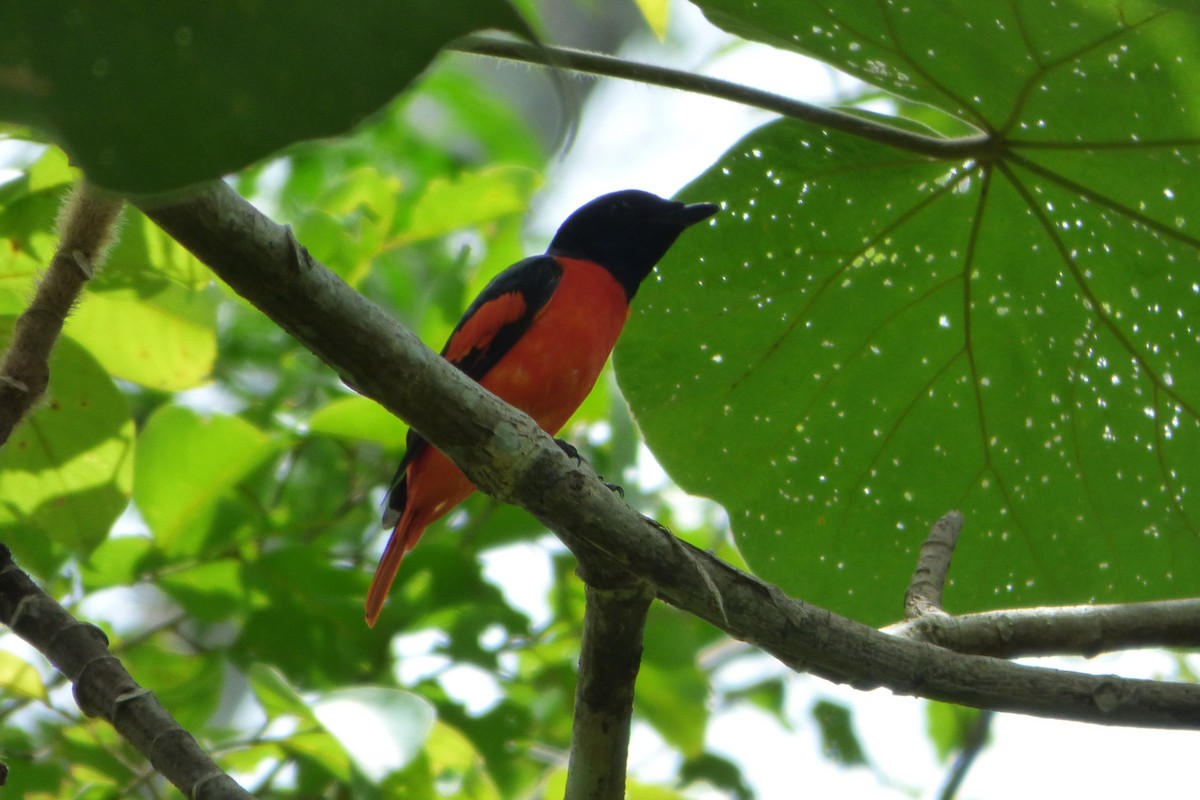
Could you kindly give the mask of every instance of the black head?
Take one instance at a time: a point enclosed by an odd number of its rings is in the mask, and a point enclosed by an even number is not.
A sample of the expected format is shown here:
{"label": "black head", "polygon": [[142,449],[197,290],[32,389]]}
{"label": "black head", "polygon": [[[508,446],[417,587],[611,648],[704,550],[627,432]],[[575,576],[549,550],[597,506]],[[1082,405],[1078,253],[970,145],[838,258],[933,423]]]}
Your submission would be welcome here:
{"label": "black head", "polygon": [[678,237],[686,228],[710,217],[718,211],[717,205],[706,203],[688,205],[664,199],[645,191],[625,190],[601,196],[579,208],[559,228],[547,251],[549,255],[590,260],[599,264],[612,273],[625,289],[628,298],[632,299],[641,283]]}

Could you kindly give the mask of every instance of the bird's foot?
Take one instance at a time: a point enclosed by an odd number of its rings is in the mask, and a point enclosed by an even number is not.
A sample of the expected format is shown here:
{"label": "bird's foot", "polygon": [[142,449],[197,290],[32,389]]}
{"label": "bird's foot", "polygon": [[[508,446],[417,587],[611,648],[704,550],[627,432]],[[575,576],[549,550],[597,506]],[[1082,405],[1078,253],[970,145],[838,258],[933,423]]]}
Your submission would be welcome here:
{"label": "bird's foot", "polygon": [[662,532],[673,537],[674,535],[670,528],[654,519],[646,515],[642,515],[643,519],[652,526]]}
{"label": "bird's foot", "polygon": [[[582,465],[584,460],[574,445],[562,439],[555,438],[554,441],[564,453],[575,461],[577,465]],[[625,494],[623,487],[617,484],[605,482],[603,476],[598,476],[608,489],[616,493],[624,500]]]}
{"label": "bird's foot", "polygon": [[577,448],[570,443],[562,439],[555,438],[554,440],[557,445],[568,457],[574,459],[577,465],[583,464],[583,459],[580,455]]}
{"label": "bird's foot", "polygon": [[[625,499],[625,492],[622,486],[614,483],[604,482],[604,485],[611,491],[616,493],[621,499]],[[602,482],[604,481],[603,476],[598,476]]]}

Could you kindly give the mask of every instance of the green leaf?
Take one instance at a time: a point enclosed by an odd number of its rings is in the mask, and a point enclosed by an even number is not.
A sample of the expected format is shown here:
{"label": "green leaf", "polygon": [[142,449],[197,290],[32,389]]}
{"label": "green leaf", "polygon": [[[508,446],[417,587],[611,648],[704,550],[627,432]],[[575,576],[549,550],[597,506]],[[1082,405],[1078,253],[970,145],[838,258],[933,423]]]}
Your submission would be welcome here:
{"label": "green leaf", "polygon": [[735,797],[739,800],[753,800],[754,792],[747,784],[745,778],[737,764],[722,756],[707,752],[688,760],[681,766],[679,776],[680,782],[686,785],[691,783],[704,782],[724,792],[730,797]]}
{"label": "green leaf", "polygon": [[270,718],[285,715],[295,715],[307,720],[314,719],[309,705],[278,670],[260,663],[252,663],[247,674],[248,681],[256,699]]}
{"label": "green leaf", "polygon": [[353,687],[322,693],[308,703],[315,717],[342,745],[357,767],[373,781],[378,782],[391,772],[401,769],[421,751],[432,729],[434,718],[433,708],[419,696],[409,692],[381,687]]}
{"label": "green leaf", "polygon": [[165,279],[190,290],[199,290],[213,283],[214,278],[210,270],[181,245],[134,207],[127,204],[123,210],[118,240],[112,248],[101,271],[89,285],[91,292],[133,288],[143,295],[152,295],[162,290]]}
{"label": "green leaf", "polygon": [[245,594],[241,583],[240,562],[232,559],[222,559],[203,563],[164,575],[156,583],[192,616],[202,621],[215,622],[226,618],[243,605]]}
{"label": "green leaf", "polygon": [[843,766],[858,766],[867,764],[865,756],[854,730],[850,709],[841,704],[826,700],[820,700],[813,706],[812,714],[820,729],[823,751],[826,757]]}
{"label": "green leaf", "polygon": [[0,185],[0,239],[4,239],[4,246],[0,247],[0,313],[18,315],[26,308],[33,290],[35,277],[49,264],[58,245],[54,223],[68,188],[71,172],[61,151],[51,147],[19,177]]}
{"label": "green leaf", "polygon": [[437,778],[439,788],[443,788],[442,794],[472,800],[498,800],[501,796],[494,782],[486,771],[484,760],[468,738],[459,731],[440,721],[434,721],[425,746],[425,755],[429,762],[430,770]]}
{"label": "green leaf", "polygon": [[[1021,124],[1012,115],[1015,110],[1031,122],[1044,109],[1054,116],[1036,129],[1056,137],[1073,132],[1075,114],[1082,112],[1082,122],[1095,122],[1105,115],[1088,101],[1100,92],[1119,107],[1147,100],[1131,101],[1104,90],[1129,87],[1129,65],[1108,60],[1142,38],[1141,26],[1149,21],[1155,37],[1165,34],[1184,43],[1195,22],[1182,14],[1159,15],[1160,5],[1146,0],[1069,0],[1048,5],[1037,0],[1015,0],[1001,8],[983,7],[969,0],[923,1],[902,6],[841,0],[833,3],[814,0],[763,0],[750,5],[736,0],[697,0],[705,15],[720,27],[744,37],[808,55],[909,100],[934,106],[983,130],[1013,127],[1024,132],[1035,128]],[[1164,61],[1160,75],[1142,74],[1140,80],[1165,81],[1181,89],[1197,83]],[[1150,85],[1139,84],[1139,93],[1155,91]],[[1157,127],[1162,120],[1157,116],[1144,121]],[[1050,90],[1038,88],[1043,78],[1049,80]],[[1111,121],[1119,126],[1124,115],[1117,113]]]}
{"label": "green leaf", "polygon": [[87,347],[112,375],[151,388],[166,391],[179,391],[197,386],[209,380],[216,354],[216,292],[193,292],[172,283],[164,283],[156,292],[146,295],[134,289],[89,293],[68,321],[65,331]]}
{"label": "green leaf", "polygon": [[85,787],[90,784],[105,785],[121,784],[134,777],[131,765],[116,752],[115,747],[120,740],[115,731],[106,729],[89,730],[81,726],[73,726],[63,730],[62,741],[55,744],[62,757],[71,765],[71,776],[78,786]]}
{"label": "green leaf", "polygon": [[463,173],[452,179],[435,179],[428,184],[418,202],[407,224],[389,244],[398,246],[416,241],[444,236],[455,231],[527,211],[532,193],[540,183],[540,175],[531,169],[515,166],[499,165],[471,173]]}
{"label": "green leaf", "polygon": [[726,691],[724,700],[730,705],[741,703],[749,703],[774,717],[781,727],[791,728],[791,720],[785,709],[786,687],[783,678],[771,677],[741,688]]}
{"label": "green leaf", "polygon": [[198,552],[204,535],[218,511],[217,501],[275,453],[275,447],[263,433],[238,417],[215,415],[203,417],[192,410],[167,404],[160,408],[150,417],[138,439],[138,460],[135,487],[135,501],[160,547],[169,554],[182,554],[181,548],[189,553]]}
{"label": "green leaf", "polygon": [[0,746],[6,754],[7,763],[20,762],[20,769],[14,769],[10,767],[4,787],[5,794],[15,797],[37,799],[58,797],[66,776],[68,762],[52,760],[38,757],[40,748],[29,733],[12,724],[0,729]]}
{"label": "green leaf", "polygon": [[708,713],[705,703],[708,695],[708,685],[697,669],[665,670],[653,664],[643,664],[638,675],[636,712],[647,720],[673,746],[690,758],[702,752]]}
{"label": "green leaf", "polygon": [[[192,292],[212,282],[211,272],[141,214],[127,207],[116,246],[67,322],[66,331],[84,345],[112,375],[156,389],[175,390],[190,388],[209,378],[215,353],[215,310],[217,294]],[[0,236],[8,240],[7,246],[0,248],[0,308],[16,314],[26,307],[37,274],[49,263],[57,245],[55,221],[72,174],[61,151],[51,148],[18,178],[0,187]]]}
{"label": "green leaf", "polygon": [[353,779],[351,758],[336,737],[324,730],[315,730],[310,732],[302,732],[291,735],[284,742],[287,752],[297,760],[311,762],[330,774],[339,783],[348,783]]}
{"label": "green leaf", "polygon": [[403,447],[407,433],[407,426],[375,402],[364,397],[356,395],[338,398],[328,403],[316,411],[309,420],[308,428],[311,433],[347,439],[376,442],[390,448]]}
{"label": "green leaf", "polygon": [[181,645],[171,637],[161,637],[138,643],[131,648],[123,648],[122,658],[143,686],[152,687],[157,697],[183,727],[189,730],[197,730],[208,722],[217,710],[224,689],[223,658],[219,652],[197,652],[189,645]]}
{"label": "green leaf", "polygon": [[[304,685],[322,684],[334,680],[348,681],[360,676],[387,653],[388,642],[379,629],[371,630],[363,620],[363,603],[369,578],[365,571],[351,569],[333,561],[329,552],[311,546],[291,545],[268,552],[244,565],[243,574],[246,591],[256,604],[241,628],[238,646],[246,658],[273,664],[291,678]],[[308,620],[308,624],[297,626],[295,620]]]}
{"label": "green leaf", "polygon": [[713,637],[713,628],[695,618],[671,608],[655,605],[648,614],[644,636],[644,652],[638,678],[635,712],[649,721],[664,738],[687,757],[697,757],[703,749],[706,728],[709,718],[708,699],[710,691],[707,679],[696,663],[696,652]]}
{"label": "green leaf", "polygon": [[298,221],[297,234],[319,259],[333,266],[340,275],[353,285],[357,285],[365,275],[396,215],[397,196],[401,187],[399,179],[371,165],[364,165],[347,171],[322,193]]}
{"label": "green leaf", "polygon": [[107,539],[81,563],[80,576],[86,590],[92,590],[117,586],[131,586],[148,570],[158,565],[161,558],[150,539],[142,536],[121,536]]}
{"label": "green leaf", "polygon": [[982,712],[978,709],[933,701],[926,701],[926,726],[930,741],[934,746],[938,759],[944,763],[970,743]]}
{"label": "green leaf", "polygon": [[[974,160],[929,158],[792,121],[775,122],[747,136],[684,192],[688,198],[725,201],[725,210],[708,230],[688,232],[643,292],[617,354],[619,379],[652,449],[681,487],[725,504],[745,560],[759,575],[804,598],[876,625],[895,617],[927,525],[954,507],[966,516],[945,601],[956,612],[1001,606],[1162,599],[1187,591],[1178,580],[1200,568],[1200,517],[1191,501],[1200,473],[1200,340],[1194,332],[1200,297],[1191,269],[1200,246],[1190,227],[1200,216],[1200,195],[1183,182],[1200,150],[1200,120],[1185,102],[1159,101],[1196,95],[1200,80],[1186,64],[1200,53],[1175,14],[1147,14],[1136,4],[1015,3],[999,9],[961,2],[913,7],[844,3],[812,16],[813,4],[770,2],[753,5],[705,2],[704,8],[730,28],[823,55],[844,69],[877,69],[879,83],[997,133],[997,142]],[[967,25],[996,35],[959,36]]]}
{"label": "green leaf", "polygon": [[0,650],[0,689],[6,696],[20,698],[45,701],[48,697],[45,685],[35,667],[15,653]]}
{"label": "green leaf", "polygon": [[528,29],[510,5],[501,0],[395,3],[372,0],[347,9],[323,3],[268,0],[251,4],[226,2],[156,8],[152,15],[137,3],[79,2],[68,13],[50,14],[36,0],[12,0],[0,10],[0,29],[21,32],[0,42],[0,63],[13,65],[15,77],[0,89],[0,119],[32,126],[54,137],[96,184],[133,193],[161,191],[220,176],[240,168],[293,141],[339,134],[375,111],[413,80],[447,42],[473,31],[492,27],[525,34]]}
{"label": "green leaf", "polygon": [[670,4],[669,0],[634,0],[651,30],[660,41],[665,39],[668,25]]}
{"label": "green leaf", "polygon": [[[472,137],[473,143],[480,151],[477,163],[518,164],[537,169],[544,167],[545,159],[537,132],[519,104],[510,104],[486,81],[479,80],[477,71],[447,61],[437,69],[423,76],[417,91],[408,93],[404,102],[406,111],[405,130],[429,137],[431,144],[445,144],[444,134],[448,126]],[[430,102],[441,113],[435,116],[421,111],[422,106],[428,109]],[[445,159],[449,154],[439,149],[440,158]],[[436,174],[443,174],[450,170],[442,168]]]}
{"label": "green leaf", "polygon": [[[114,522],[126,507],[132,490],[134,428],[126,401],[103,370],[87,352],[69,340],[60,340],[50,359],[51,379],[45,400],[16,429],[0,453],[0,535],[26,567],[49,576],[68,553],[84,557],[103,541]],[[11,320],[0,331],[0,341],[6,349],[11,332]]]}
{"label": "green leaf", "polygon": [[634,779],[628,779],[626,787],[626,797],[630,800],[686,800],[685,795],[678,791],[669,787],[642,783]]}

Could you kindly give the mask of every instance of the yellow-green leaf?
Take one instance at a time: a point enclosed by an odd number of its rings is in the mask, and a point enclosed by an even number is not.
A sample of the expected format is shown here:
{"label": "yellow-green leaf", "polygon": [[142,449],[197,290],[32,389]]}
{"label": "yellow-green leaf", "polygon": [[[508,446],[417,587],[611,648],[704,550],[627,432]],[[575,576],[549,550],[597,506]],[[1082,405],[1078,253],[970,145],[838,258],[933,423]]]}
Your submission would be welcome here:
{"label": "yellow-green leaf", "polygon": [[16,654],[0,650],[0,692],[9,697],[42,700],[47,700],[47,691],[39,673],[34,666]]}
{"label": "yellow-green leaf", "polygon": [[275,448],[265,435],[249,423],[237,417],[217,415],[203,417],[192,410],[177,406],[163,406],[151,416],[138,439],[138,459],[135,488],[135,501],[160,546],[169,553],[193,543],[192,537],[182,537],[185,531],[203,527],[212,520],[218,500],[273,454]]}
{"label": "yellow-green leaf", "polygon": [[179,391],[200,385],[209,378],[216,355],[216,290],[204,292],[189,291],[174,283],[163,282],[160,290],[148,297],[133,289],[91,293],[68,320],[66,332],[86,346],[112,375],[150,388],[166,391]]}
{"label": "yellow-green leaf", "polygon": [[669,18],[669,0],[634,0],[651,30],[661,42],[665,39]]}
{"label": "yellow-green leaf", "polygon": [[404,445],[407,428],[401,421],[373,401],[356,395],[336,399],[315,412],[308,422],[309,430],[313,433],[342,438],[376,442],[388,447],[400,447]]}
{"label": "yellow-green leaf", "polygon": [[[52,574],[67,554],[86,555],[104,539],[113,523],[126,506],[132,489],[134,428],[125,399],[93,357],[69,339],[60,340],[50,361],[51,379],[45,398],[36,411],[22,422],[0,453],[0,535],[26,567],[42,574]],[[0,330],[0,345],[7,346],[11,320]]]}
{"label": "yellow-green leaf", "polygon": [[406,227],[389,244],[396,246],[444,235],[451,232],[511,215],[522,213],[528,208],[530,197],[540,183],[540,174],[525,167],[500,165],[475,172],[465,173],[453,180],[441,179],[431,181],[415,207]]}

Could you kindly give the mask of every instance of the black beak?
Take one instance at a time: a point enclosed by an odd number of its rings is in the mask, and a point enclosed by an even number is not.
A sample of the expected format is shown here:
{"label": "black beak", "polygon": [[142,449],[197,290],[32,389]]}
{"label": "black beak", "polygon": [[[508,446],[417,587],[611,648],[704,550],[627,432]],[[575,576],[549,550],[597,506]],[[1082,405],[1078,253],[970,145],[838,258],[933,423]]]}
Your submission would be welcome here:
{"label": "black beak", "polygon": [[689,227],[711,217],[719,211],[719,206],[712,203],[699,203],[695,204],[684,205],[680,210],[678,218],[683,227]]}

